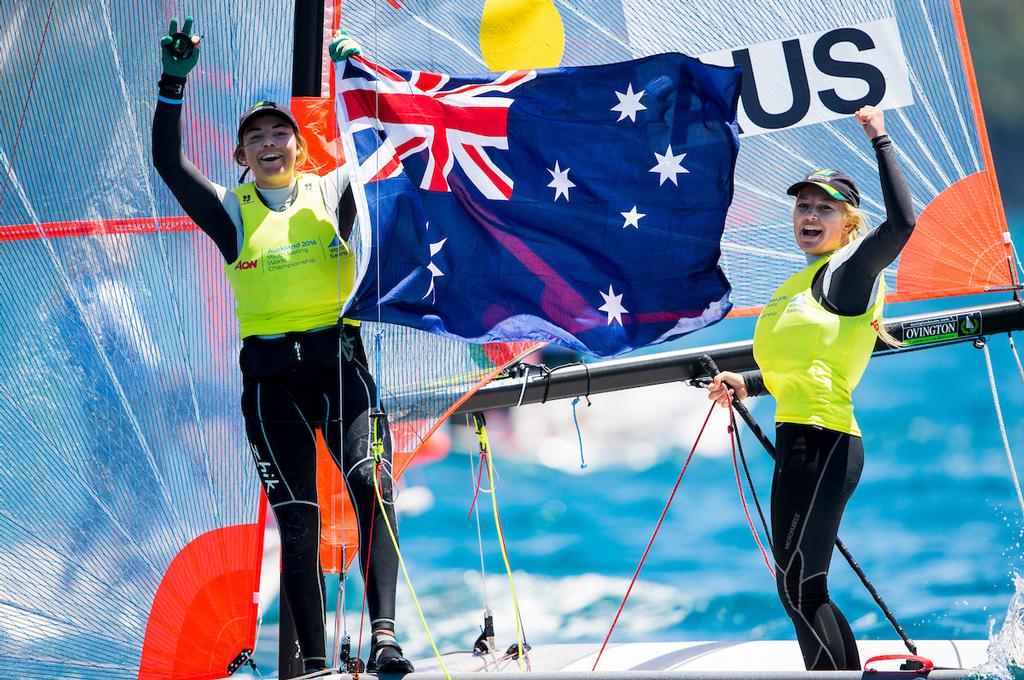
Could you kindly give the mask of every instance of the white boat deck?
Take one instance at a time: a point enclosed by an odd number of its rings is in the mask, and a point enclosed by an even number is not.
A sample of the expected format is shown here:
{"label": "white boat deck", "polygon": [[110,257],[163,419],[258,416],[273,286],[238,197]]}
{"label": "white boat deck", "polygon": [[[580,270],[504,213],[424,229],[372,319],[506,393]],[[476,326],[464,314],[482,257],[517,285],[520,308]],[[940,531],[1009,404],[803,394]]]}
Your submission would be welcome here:
{"label": "white boat deck", "polygon": [[[444,663],[451,680],[479,678],[481,674],[496,673],[513,680],[606,680],[610,678],[626,678],[643,680],[827,680],[912,678],[925,676],[914,672],[898,670],[899,662],[881,662],[871,665],[878,672],[844,671],[805,672],[796,641],[766,641],[732,642],[692,641],[684,642],[611,644],[605,651],[597,670],[591,672],[599,647],[595,644],[543,645],[529,651],[529,669],[523,672],[516,660],[461,652],[444,655]],[[926,677],[932,680],[948,680],[970,677],[971,670],[987,662],[988,640],[917,640],[919,654],[931,660],[936,667]],[[906,649],[900,641],[862,641],[858,643],[862,663],[872,656],[906,653]],[[414,660],[417,672],[405,677],[416,680],[443,680],[445,676],[436,658]],[[352,675],[330,673],[316,676],[317,680],[347,680]]]}

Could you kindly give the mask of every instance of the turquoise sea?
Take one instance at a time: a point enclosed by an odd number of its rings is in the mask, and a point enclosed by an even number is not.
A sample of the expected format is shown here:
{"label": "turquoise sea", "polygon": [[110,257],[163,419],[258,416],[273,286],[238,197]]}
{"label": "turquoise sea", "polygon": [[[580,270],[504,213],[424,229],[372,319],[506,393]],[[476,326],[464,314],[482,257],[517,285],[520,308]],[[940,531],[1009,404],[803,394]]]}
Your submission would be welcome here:
{"label": "turquoise sea", "polygon": [[[1000,434],[983,351],[967,344],[874,359],[854,397],[867,453],[863,477],[845,515],[841,537],[912,638],[987,638],[1004,626],[1021,626],[1013,598],[1015,574],[1024,570],[1024,509],[1019,505]],[[629,413],[616,406],[601,417],[636,419],[636,427],[621,423],[612,437],[591,417],[583,429],[584,453],[595,456],[587,470],[580,470],[571,406],[565,401],[546,405],[555,415],[535,427],[555,427],[572,452],[554,463],[522,452],[536,441],[543,451],[549,437],[516,414],[514,427],[498,416],[491,438],[499,473],[496,491],[526,637],[532,644],[602,641],[672,488],[707,406],[699,398],[638,390],[628,394]],[[721,434],[709,454],[700,451],[688,470],[613,636],[613,641],[791,639],[793,634],[740,506],[732,462]],[[490,496],[480,495],[485,574],[482,578],[476,521],[467,517],[473,495],[470,452],[476,441],[457,427],[454,452],[439,461],[410,468],[403,493],[418,509],[400,516],[401,549],[426,619],[442,652],[469,649],[479,631],[485,601],[494,611],[499,646],[516,641],[512,599],[490,512]],[[989,338],[995,377],[1014,461],[1024,468],[1024,385],[1005,336]],[[833,562],[830,590],[860,638],[896,639],[894,632],[839,554]],[[399,577],[399,639],[413,658],[432,655],[407,588]],[[730,320],[689,338],[685,346],[700,346],[748,338],[753,320]],[[264,616],[257,656],[263,673],[276,667],[276,604]],[[763,503],[767,503],[771,463],[748,434],[744,447]],[[356,643],[361,590],[355,569],[346,594],[345,622]],[[941,308],[932,302],[891,307],[886,316],[898,316]],[[771,425],[772,403],[762,398],[751,405],[764,426]],[[1010,217],[1018,239],[1024,238],[1023,214]],[[966,298],[947,301],[947,308],[992,299]],[[502,441],[502,433],[517,433],[514,445]],[[697,391],[679,385],[678,394]],[[653,425],[644,414],[659,414]]]}

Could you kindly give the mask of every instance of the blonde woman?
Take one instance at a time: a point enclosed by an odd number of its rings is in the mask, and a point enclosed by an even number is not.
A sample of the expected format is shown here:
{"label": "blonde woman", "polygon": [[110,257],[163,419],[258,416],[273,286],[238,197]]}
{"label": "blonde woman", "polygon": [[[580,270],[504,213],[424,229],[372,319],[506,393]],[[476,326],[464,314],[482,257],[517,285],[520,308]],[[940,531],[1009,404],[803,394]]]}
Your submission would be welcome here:
{"label": "blonde woman", "polygon": [[740,374],[729,372],[718,373],[709,387],[709,398],[726,407],[733,393],[741,398],[770,392],[776,399],[776,457],[771,500],[771,525],[778,590],[786,611],[792,620],[807,670],[859,670],[859,653],[848,622],[828,594],[827,580],[829,565],[843,511],[860,478],[864,456],[860,432],[853,413],[851,393],[861,378],[878,337],[892,341],[881,325],[885,289],[881,273],[900,253],[916,225],[910,194],[885,128],[882,110],[869,106],[855,113],[875,151],[887,218],[880,226],[865,234],[859,191],[851,178],[833,169],[815,171],[789,187],[787,194],[794,196],[793,227],[796,244],[806,254],[808,265],[780,286],[762,310],[754,335],[754,358],[760,370]]}

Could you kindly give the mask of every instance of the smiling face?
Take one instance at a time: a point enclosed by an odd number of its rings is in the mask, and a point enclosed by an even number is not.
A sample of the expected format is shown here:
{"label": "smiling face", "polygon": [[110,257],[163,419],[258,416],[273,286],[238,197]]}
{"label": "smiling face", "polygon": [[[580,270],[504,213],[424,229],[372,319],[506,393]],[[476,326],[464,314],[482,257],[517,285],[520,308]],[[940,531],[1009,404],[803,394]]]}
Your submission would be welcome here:
{"label": "smiling face", "polygon": [[814,186],[805,186],[798,192],[793,211],[793,225],[795,237],[798,247],[808,255],[822,255],[836,250],[846,243],[845,235],[852,229],[852,225],[848,224],[843,202],[833,199],[821,188]]}
{"label": "smiling face", "polygon": [[292,126],[281,116],[271,113],[267,113],[254,118],[246,126],[241,137],[241,144],[236,153],[236,160],[250,168],[258,186],[265,188],[278,188],[290,186],[294,179],[296,166],[305,158],[305,148]]}

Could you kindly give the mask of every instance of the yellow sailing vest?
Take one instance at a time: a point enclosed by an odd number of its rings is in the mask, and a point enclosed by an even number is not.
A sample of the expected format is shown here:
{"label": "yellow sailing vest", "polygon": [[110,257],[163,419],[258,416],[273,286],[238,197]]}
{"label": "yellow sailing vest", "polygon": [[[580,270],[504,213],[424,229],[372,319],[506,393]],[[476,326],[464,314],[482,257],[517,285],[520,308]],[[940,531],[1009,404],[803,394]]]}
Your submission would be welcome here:
{"label": "yellow sailing vest", "polygon": [[755,360],[762,373],[766,389],[777,399],[775,422],[815,425],[857,436],[861,433],[854,417],[851,393],[861,378],[869,360],[877,335],[871,324],[881,320],[885,292],[882,280],[874,304],[864,314],[852,317],[842,316],[829,312],[814,300],[811,290],[814,275],[831,259],[827,255],[809,265],[782,284],[761,312],[755,330],[753,347]]}
{"label": "yellow sailing vest", "polygon": [[279,334],[292,331],[302,331],[334,325],[338,322],[340,309],[354,285],[355,265],[353,253],[337,233],[335,225],[323,203],[318,175],[300,174],[297,179],[297,194],[292,204],[283,211],[274,211],[264,204],[253,181],[231,190],[238,196],[241,209],[243,237],[238,260],[225,266],[225,272],[234,292],[241,337]]}

